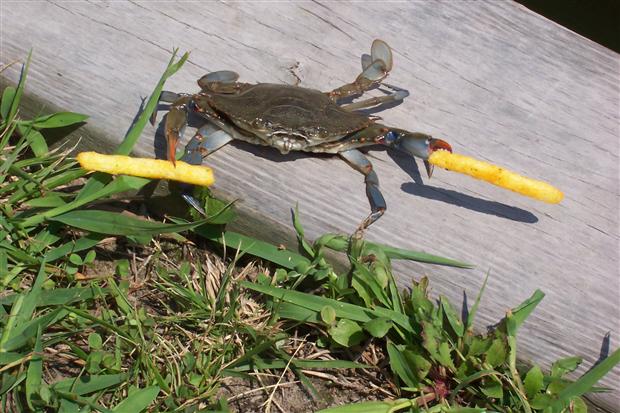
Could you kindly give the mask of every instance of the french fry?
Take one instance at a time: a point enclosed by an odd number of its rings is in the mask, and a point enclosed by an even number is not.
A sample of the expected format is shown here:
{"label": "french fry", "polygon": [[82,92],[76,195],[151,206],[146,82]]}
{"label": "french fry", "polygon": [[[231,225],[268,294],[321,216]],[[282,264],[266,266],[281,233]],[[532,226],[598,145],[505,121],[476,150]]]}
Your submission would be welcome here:
{"label": "french fry", "polygon": [[136,176],[155,179],[161,179],[172,180],[202,186],[211,186],[214,182],[213,171],[209,167],[193,165],[180,161],[176,161],[176,168],[170,161],[145,158],[135,158],[127,156],[117,155],[106,155],[95,152],[82,152],[77,155],[77,160],[84,169],[91,171],[97,171],[112,174],[120,174]]}
{"label": "french fry", "polygon": [[559,203],[563,198],[563,194],[560,190],[545,182],[528,178],[495,165],[466,156],[458,154],[454,154],[444,150],[436,150],[429,156],[428,161],[432,164],[442,168],[468,175],[506,189],[549,203]]}

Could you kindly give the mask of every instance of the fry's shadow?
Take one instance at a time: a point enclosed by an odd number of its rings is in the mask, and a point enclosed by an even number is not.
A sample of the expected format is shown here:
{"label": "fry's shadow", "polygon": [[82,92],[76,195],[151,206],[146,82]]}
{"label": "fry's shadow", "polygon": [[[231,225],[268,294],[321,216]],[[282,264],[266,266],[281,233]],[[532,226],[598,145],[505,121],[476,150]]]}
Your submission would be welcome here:
{"label": "fry's shadow", "polygon": [[394,151],[388,151],[389,157],[404,171],[415,181],[401,184],[401,190],[410,194],[426,198],[440,201],[475,211],[508,219],[515,221],[527,223],[534,223],[538,222],[538,218],[530,212],[520,208],[494,201],[490,201],[451,190],[427,185],[424,184],[420,171],[416,162],[410,156]]}
{"label": "fry's shadow", "polygon": [[450,204],[466,208],[474,211],[496,216],[516,221],[527,223],[534,223],[538,222],[538,218],[530,212],[525,210],[498,202],[485,200],[480,198],[468,195],[452,190],[425,185],[421,185],[411,182],[400,185],[403,191],[416,196],[420,196],[429,199],[441,201]]}

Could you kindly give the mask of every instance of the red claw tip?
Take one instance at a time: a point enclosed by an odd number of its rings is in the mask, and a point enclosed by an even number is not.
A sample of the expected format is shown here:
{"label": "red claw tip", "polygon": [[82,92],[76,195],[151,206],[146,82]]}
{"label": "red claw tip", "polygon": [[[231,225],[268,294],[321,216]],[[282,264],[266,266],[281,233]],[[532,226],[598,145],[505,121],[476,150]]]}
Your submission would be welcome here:
{"label": "red claw tip", "polygon": [[431,138],[430,143],[429,141],[429,146],[431,153],[437,150],[444,150],[448,151],[452,154],[452,150],[451,145],[444,141],[440,139]]}

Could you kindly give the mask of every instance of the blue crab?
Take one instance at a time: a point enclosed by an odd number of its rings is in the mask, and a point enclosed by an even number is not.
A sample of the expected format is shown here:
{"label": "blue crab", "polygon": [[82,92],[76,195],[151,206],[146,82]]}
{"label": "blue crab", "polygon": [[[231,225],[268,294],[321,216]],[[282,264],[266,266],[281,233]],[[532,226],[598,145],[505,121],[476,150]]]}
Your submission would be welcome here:
{"label": "blue crab", "polygon": [[[422,133],[411,132],[377,123],[377,117],[362,113],[359,109],[374,107],[385,103],[402,101],[408,95],[408,91],[382,82],[392,68],[392,51],[385,42],[377,39],[372,44],[370,55],[362,55],[362,71],[354,81],[328,92],[296,86],[264,83],[252,84],[238,82],[238,74],[231,71],[220,71],[207,74],[197,81],[202,91],[192,95],[163,92],[160,100],[172,103],[165,122],[165,134],[168,147],[167,158],[174,163],[177,143],[187,122],[188,112],[194,112],[221,130],[212,133],[213,127],[208,124],[199,129],[187,145],[182,160],[192,164],[200,164],[204,158],[234,139],[276,148],[283,154],[294,151],[337,154],[356,170],[363,174],[371,212],[359,225],[358,231],[362,231],[382,216],[386,209],[386,203],[379,187],[379,181],[371,163],[358,148],[376,145],[384,145],[424,160],[428,176],[432,175],[432,165],[425,161],[433,151],[440,149],[451,151],[450,144]],[[339,103],[342,99],[358,96],[381,85],[389,89],[388,94],[351,103]],[[199,204],[186,192],[183,196],[191,205],[200,210]]]}

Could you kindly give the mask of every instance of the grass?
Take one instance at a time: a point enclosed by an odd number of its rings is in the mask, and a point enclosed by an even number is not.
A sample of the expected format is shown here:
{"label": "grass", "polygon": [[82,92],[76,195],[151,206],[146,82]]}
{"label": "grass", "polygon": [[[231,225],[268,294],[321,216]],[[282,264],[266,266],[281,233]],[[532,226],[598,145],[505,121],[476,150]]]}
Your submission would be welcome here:
{"label": "grass", "polygon": [[[29,56],[17,86],[4,89],[0,103],[0,399],[0,411],[71,412],[208,411],[229,412],[242,395],[222,392],[223,385],[253,383],[247,394],[262,394],[262,402],[251,409],[286,411],[285,400],[276,398],[276,390],[295,384],[303,387],[310,396],[309,404],[325,413],[372,412],[587,412],[584,397],[608,371],[620,362],[618,350],[575,381],[566,378],[582,361],[577,358],[560,359],[548,370],[518,363],[516,332],[545,295],[539,291],[510,311],[489,331],[481,335],[472,329],[480,296],[463,319],[445,297],[434,300],[428,297],[428,278],[419,279],[409,290],[399,291],[394,281],[390,260],[404,259],[471,269],[468,263],[354,239],[338,234],[327,234],[312,242],[305,238],[300,216],[295,210],[293,224],[300,245],[297,253],[225,229],[225,224],[235,218],[232,206],[203,193],[208,218],[167,217],[165,221],[144,218],[134,204],[110,197],[145,186],[150,180],[128,176],[86,175],[68,155],[69,149],[49,150],[44,137],[46,130],[84,122],[88,116],[66,112],[24,120],[19,117],[19,105],[27,76]],[[156,106],[164,81],[178,70],[187,58],[187,53],[178,60],[173,56],[140,116],[115,153],[129,154]],[[318,377],[342,387],[353,388],[368,401],[330,406]],[[345,255],[350,268],[338,272],[324,253],[329,250]],[[228,258],[204,251],[204,245]]]}

